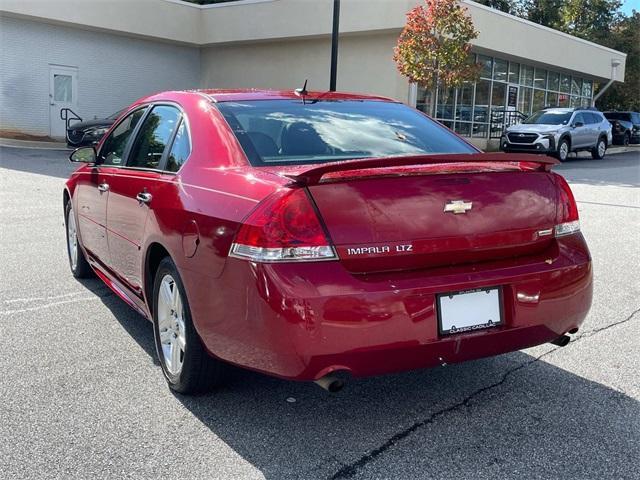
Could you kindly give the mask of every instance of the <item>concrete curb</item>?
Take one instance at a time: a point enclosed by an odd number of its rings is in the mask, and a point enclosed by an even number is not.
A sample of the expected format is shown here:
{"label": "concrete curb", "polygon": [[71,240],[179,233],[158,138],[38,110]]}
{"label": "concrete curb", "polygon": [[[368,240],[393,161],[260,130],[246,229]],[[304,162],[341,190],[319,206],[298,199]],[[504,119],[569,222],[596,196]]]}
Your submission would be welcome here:
{"label": "concrete curb", "polygon": [[28,149],[51,150],[71,151],[64,142],[36,141],[28,140],[21,140],[5,138],[0,138],[0,147],[19,148]]}

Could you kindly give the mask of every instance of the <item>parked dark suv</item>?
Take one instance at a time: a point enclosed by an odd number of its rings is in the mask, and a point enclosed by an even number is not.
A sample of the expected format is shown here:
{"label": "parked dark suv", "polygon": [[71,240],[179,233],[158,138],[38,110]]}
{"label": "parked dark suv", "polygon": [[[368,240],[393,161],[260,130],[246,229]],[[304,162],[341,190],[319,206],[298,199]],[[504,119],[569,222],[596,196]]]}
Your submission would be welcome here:
{"label": "parked dark suv", "polygon": [[629,143],[640,143],[640,112],[633,112],[607,111],[609,112],[604,112],[604,116],[613,123],[613,121],[619,121],[630,122],[632,125],[631,130],[629,133]]}
{"label": "parked dark suv", "polygon": [[507,128],[501,139],[500,147],[503,151],[516,152],[546,153],[554,155],[562,161],[566,160],[569,153],[586,150],[591,152],[593,158],[600,159],[604,157],[607,147],[612,143],[612,127],[609,121],[595,108],[553,108],[544,109],[536,112],[521,123]]}
{"label": "parked dark suv", "polygon": [[72,148],[89,145],[96,145],[111,126],[123,112],[125,110],[121,110],[105,118],[77,122],[69,126],[67,133],[67,145]]}

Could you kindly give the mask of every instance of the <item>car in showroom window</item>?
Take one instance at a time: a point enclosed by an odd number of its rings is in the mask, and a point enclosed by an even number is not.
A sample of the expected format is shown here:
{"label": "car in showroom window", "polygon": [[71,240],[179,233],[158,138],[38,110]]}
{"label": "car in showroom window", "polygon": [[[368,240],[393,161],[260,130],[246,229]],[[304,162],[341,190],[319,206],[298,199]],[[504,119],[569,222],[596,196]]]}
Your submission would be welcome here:
{"label": "car in showroom window", "polygon": [[[330,391],[339,391],[347,378],[391,373],[477,359],[546,343],[564,345],[581,326],[589,310],[592,296],[592,262],[581,232],[577,205],[567,181],[551,169],[559,162],[551,157],[506,153],[483,153],[419,111],[383,97],[332,92],[206,90],[160,93],[138,100],[101,144],[77,149],[69,158],[79,166],[66,183],[63,194],[68,259],[72,275],[79,278],[96,274],[112,291],[152,323],[159,364],[170,389],[189,395],[220,385],[230,364],[286,379],[312,381]],[[600,113],[553,112],[550,125],[599,124]],[[548,112],[539,115],[536,121],[546,121]]]}

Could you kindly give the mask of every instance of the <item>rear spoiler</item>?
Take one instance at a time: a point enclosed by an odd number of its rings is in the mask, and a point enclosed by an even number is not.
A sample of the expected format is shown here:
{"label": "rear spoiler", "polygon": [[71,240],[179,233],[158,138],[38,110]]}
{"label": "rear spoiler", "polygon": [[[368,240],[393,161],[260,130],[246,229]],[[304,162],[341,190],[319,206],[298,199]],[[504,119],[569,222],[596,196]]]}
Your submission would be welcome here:
{"label": "rear spoiler", "polygon": [[537,164],[541,170],[550,171],[552,166],[561,162],[545,155],[498,153],[474,153],[472,154],[450,154],[424,155],[378,158],[330,163],[310,169],[296,175],[285,175],[297,185],[306,186],[318,184],[323,176],[329,173],[369,169],[421,165],[457,163],[520,163]]}

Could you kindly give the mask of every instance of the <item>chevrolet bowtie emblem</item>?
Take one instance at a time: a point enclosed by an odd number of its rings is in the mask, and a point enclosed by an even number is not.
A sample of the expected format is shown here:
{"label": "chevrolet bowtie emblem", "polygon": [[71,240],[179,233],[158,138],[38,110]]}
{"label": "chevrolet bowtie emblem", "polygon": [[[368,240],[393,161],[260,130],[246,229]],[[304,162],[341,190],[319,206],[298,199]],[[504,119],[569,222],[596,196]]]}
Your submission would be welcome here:
{"label": "chevrolet bowtie emblem", "polygon": [[462,200],[454,200],[446,203],[444,208],[444,212],[451,212],[455,214],[465,214],[468,210],[472,209],[472,202],[466,202]]}

